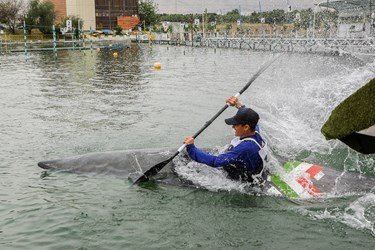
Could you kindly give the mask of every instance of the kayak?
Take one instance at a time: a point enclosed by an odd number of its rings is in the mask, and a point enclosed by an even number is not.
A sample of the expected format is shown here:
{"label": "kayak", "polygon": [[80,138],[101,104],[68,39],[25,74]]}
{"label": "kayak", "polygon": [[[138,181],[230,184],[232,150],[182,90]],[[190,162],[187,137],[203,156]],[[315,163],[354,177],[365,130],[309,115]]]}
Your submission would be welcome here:
{"label": "kayak", "polygon": [[[308,199],[332,197],[368,192],[375,187],[375,177],[362,175],[357,173],[339,170],[333,168],[325,167],[309,163],[291,160],[285,163],[282,167],[267,174],[263,183],[256,188],[257,192],[267,195],[274,195],[298,199]],[[94,175],[112,175],[122,178],[127,177],[130,181],[134,181],[152,166],[169,158],[176,150],[149,150],[127,151],[100,152],[53,160],[42,161],[38,163],[38,167],[48,170],[53,170],[77,173],[86,173]],[[180,165],[187,166],[191,161],[189,157],[182,153],[172,161],[160,172],[154,177],[157,182],[174,185],[183,186],[191,186],[198,187],[192,181],[185,178],[176,171],[176,165]]]}
{"label": "kayak", "polygon": [[277,193],[278,193],[289,198],[304,198],[335,197],[346,194],[356,194],[371,191],[375,186],[375,178],[371,176],[367,176],[352,172],[338,170],[309,163],[291,160],[285,163],[282,169],[275,173],[271,174],[267,177],[270,186],[268,190],[270,192],[275,189]]}

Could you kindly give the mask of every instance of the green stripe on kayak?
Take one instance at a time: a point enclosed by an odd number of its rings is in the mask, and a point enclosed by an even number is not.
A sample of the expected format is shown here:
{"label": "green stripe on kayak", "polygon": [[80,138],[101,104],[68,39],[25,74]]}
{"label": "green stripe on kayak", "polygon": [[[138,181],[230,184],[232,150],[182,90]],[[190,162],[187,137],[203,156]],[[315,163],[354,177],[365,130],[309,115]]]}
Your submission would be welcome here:
{"label": "green stripe on kayak", "polygon": [[302,163],[298,161],[292,161],[294,160],[290,161],[284,164],[283,168],[285,171],[289,173],[290,172],[299,165]]}
{"label": "green stripe on kayak", "polygon": [[283,193],[286,197],[291,198],[299,198],[299,196],[287,183],[283,181],[279,175],[274,174],[271,176],[271,180],[272,182],[279,191]]}

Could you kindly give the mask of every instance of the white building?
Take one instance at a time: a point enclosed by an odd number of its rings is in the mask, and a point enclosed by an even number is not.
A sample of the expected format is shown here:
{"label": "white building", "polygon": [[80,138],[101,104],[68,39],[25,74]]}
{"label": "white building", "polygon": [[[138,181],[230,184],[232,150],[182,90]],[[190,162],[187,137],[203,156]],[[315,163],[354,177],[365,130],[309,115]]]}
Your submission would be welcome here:
{"label": "white building", "polygon": [[94,29],[96,28],[95,7],[95,0],[66,0],[66,12],[67,16],[73,15],[76,16],[80,17],[83,21],[83,30],[89,30],[90,28]]}

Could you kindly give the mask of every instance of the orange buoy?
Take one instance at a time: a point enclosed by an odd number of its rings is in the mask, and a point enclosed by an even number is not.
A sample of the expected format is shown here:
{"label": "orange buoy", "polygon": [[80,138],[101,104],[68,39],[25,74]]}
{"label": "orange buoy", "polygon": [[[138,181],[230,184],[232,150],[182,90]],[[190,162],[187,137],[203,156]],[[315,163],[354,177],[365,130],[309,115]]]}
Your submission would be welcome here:
{"label": "orange buoy", "polygon": [[156,69],[159,69],[160,71],[161,67],[161,63],[160,62],[156,62],[154,65],[155,70]]}

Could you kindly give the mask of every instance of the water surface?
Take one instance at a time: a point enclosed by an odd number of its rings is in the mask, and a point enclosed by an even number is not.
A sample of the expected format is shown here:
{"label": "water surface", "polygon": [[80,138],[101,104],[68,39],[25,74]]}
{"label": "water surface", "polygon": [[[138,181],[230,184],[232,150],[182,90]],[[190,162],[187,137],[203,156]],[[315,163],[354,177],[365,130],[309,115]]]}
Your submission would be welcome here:
{"label": "water surface", "polygon": [[[60,51],[57,58],[50,52],[0,55],[0,133],[1,137],[0,190],[0,249],[304,249],[372,249],[375,235],[375,193],[355,194],[315,201],[296,201],[278,197],[255,196],[243,192],[239,183],[224,180],[213,174],[209,183],[200,174],[189,177],[202,187],[196,189],[157,184],[146,187],[132,186],[126,178],[56,172],[45,172],[35,164],[41,160],[67,157],[92,152],[152,148],[175,148],[180,146],[184,137],[193,134],[223,106],[225,98],[239,91],[264,62],[273,57],[271,53],[242,50],[155,46],[135,47],[120,51],[117,60],[112,55],[113,51]],[[275,165],[282,165],[277,159],[294,159],[374,176],[375,156],[365,156],[357,153],[338,141],[326,141],[319,131],[335,106],[375,76],[375,63],[348,56],[334,57],[327,55],[285,54],[261,75],[244,94],[241,100],[258,111],[261,116],[260,124],[264,137],[268,140]],[[234,114],[234,109],[228,109],[195,141],[198,147],[221,147],[231,140],[234,132],[222,120]],[[154,62],[161,62],[162,68],[159,72],[153,68]]]}

